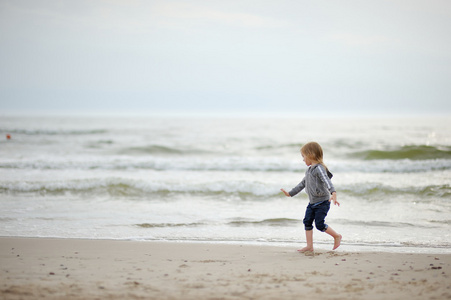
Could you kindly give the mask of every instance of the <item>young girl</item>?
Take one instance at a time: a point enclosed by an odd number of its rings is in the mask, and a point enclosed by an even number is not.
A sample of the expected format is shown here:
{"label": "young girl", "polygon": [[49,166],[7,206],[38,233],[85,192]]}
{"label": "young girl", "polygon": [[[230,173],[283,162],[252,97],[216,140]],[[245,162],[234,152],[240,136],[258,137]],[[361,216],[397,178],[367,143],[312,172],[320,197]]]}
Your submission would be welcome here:
{"label": "young girl", "polygon": [[309,167],[306,172],[303,180],[288,193],[284,189],[280,189],[287,197],[293,197],[305,188],[309,198],[309,203],[306,210],[305,217],[303,221],[305,227],[307,246],[297,251],[302,252],[313,251],[313,221],[315,221],[315,225],[317,229],[330,235],[334,238],[334,245],[333,250],[337,249],[340,245],[342,236],[336,232],[329,226],[325,222],[325,218],[330,208],[330,202],[333,201],[335,205],[340,205],[338,201],[335,189],[330,179],[332,175],[323,162],[323,152],[321,146],[315,142],[310,142],[301,147],[301,153],[305,164]]}

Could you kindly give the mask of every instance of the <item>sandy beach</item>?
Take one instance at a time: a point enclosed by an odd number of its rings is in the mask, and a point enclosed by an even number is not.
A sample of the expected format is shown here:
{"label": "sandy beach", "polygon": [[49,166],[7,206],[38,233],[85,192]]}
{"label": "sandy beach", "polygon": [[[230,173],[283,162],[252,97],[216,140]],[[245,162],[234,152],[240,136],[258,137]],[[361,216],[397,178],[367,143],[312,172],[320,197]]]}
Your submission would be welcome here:
{"label": "sandy beach", "polygon": [[407,254],[375,252],[350,253],[340,248],[336,251],[319,251],[301,255],[295,248],[263,246],[209,244],[205,243],[142,242],[128,241],[60,239],[28,238],[0,238],[0,299],[244,299],[297,299],[317,296],[326,299],[451,299],[451,256],[440,254]]}

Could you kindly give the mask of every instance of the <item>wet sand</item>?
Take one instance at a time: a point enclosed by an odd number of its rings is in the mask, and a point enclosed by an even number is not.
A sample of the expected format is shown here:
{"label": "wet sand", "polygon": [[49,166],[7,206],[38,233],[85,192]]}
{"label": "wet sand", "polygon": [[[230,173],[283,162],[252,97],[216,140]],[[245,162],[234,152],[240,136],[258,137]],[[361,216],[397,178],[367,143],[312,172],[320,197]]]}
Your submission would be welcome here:
{"label": "wet sand", "polygon": [[122,241],[31,238],[0,238],[0,299],[295,299],[305,299],[313,296],[328,299],[451,299],[451,254],[408,254],[377,252],[346,252],[345,245],[334,251],[321,250],[314,253],[300,254],[294,248],[265,246],[231,245],[200,243],[148,242]]}

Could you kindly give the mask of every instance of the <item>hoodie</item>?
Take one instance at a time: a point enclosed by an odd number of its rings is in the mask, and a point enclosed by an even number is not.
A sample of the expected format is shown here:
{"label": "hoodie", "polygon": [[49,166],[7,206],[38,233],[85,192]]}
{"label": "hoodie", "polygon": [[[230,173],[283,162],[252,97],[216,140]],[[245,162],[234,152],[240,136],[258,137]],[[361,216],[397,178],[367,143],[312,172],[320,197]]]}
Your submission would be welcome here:
{"label": "hoodie", "polygon": [[320,164],[316,164],[309,167],[306,172],[305,176],[301,182],[289,192],[290,196],[294,196],[300,192],[305,188],[307,193],[309,197],[310,204],[318,203],[330,199],[330,195],[336,191],[330,179],[333,175]]}

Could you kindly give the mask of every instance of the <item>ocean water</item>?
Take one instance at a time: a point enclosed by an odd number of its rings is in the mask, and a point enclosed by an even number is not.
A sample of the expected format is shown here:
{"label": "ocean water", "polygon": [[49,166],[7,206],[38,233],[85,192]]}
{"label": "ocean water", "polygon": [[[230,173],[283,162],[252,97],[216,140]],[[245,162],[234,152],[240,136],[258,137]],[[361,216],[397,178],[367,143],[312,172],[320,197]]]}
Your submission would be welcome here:
{"label": "ocean water", "polygon": [[[356,118],[318,119],[310,118],[154,116],[116,117],[23,117],[1,116],[0,124],[0,236],[176,241],[263,244],[299,247],[306,243],[302,221],[309,197],[304,192],[292,198],[284,197],[279,188],[291,189],[303,178],[306,168],[299,151],[301,145],[309,141],[319,141],[325,153],[325,161],[334,176],[332,180],[336,188],[341,206],[332,206],[326,222],[343,236],[342,249],[451,253],[451,118]],[[317,248],[330,249],[333,243],[328,235],[315,230],[314,241]]]}

